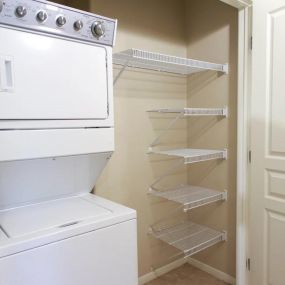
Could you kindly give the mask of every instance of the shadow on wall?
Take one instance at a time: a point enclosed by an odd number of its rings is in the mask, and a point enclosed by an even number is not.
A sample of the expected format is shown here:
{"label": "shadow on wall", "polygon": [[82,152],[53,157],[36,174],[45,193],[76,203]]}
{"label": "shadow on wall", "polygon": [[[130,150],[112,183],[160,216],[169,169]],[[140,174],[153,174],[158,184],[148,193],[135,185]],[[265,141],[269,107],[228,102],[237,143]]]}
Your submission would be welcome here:
{"label": "shadow on wall", "polygon": [[[160,39],[160,40],[171,43],[186,45],[185,37],[186,29],[176,30],[177,25],[173,25],[171,19],[181,19],[181,14],[183,14],[183,5],[177,5],[177,1],[183,3],[184,0],[136,0],[83,0],[55,0],[55,2],[83,10],[88,11],[111,18],[118,19],[118,28],[121,30],[127,30],[131,33],[149,36]],[[172,10],[168,9],[162,10],[163,6],[170,7],[175,5],[176,9]],[[181,7],[179,12],[177,7]],[[125,11],[131,11],[128,13]]]}
{"label": "shadow on wall", "polygon": [[190,76],[187,82],[188,106],[195,107],[228,107],[229,114],[228,118],[206,118],[190,119],[188,126],[188,140],[189,146],[199,148],[228,148],[228,160],[215,165],[206,163],[189,166],[188,179],[189,183],[216,189],[221,191],[228,189],[228,202],[215,204],[193,210],[190,217],[193,222],[206,225],[218,229],[228,230],[228,241],[215,246],[194,256],[199,260],[230,275],[235,276],[235,234],[236,221],[235,217],[236,207],[236,162],[237,84],[237,25],[238,15],[237,10],[218,1],[208,0],[186,0],[188,15],[186,19],[188,29],[187,36],[188,57],[212,62],[223,63],[229,62],[229,75],[218,76],[211,72],[202,73]]}
{"label": "shadow on wall", "polygon": [[[238,18],[232,15],[234,11],[237,15],[237,10],[230,6],[225,4],[220,1],[206,0],[207,1],[193,0],[186,0],[186,11],[195,10],[197,17],[193,20],[189,15],[186,17],[187,35],[187,45],[196,46],[197,44],[201,48],[200,55],[195,55],[195,59],[223,63],[227,62],[224,60],[228,58],[229,51],[236,51],[237,45],[236,29],[237,27],[234,23]],[[219,35],[223,34],[225,29],[229,29],[229,43],[225,43],[224,41],[218,42],[214,39]],[[199,44],[205,41],[209,41],[213,39],[212,43],[216,44],[204,46]],[[216,53],[217,48],[221,49],[222,53]],[[191,49],[189,54],[187,55],[191,57]],[[199,28],[196,27],[198,23]]]}
{"label": "shadow on wall", "polygon": [[91,9],[90,0],[70,0],[72,1],[64,0],[54,0],[54,2],[71,7],[82,10],[87,11],[89,12]]}

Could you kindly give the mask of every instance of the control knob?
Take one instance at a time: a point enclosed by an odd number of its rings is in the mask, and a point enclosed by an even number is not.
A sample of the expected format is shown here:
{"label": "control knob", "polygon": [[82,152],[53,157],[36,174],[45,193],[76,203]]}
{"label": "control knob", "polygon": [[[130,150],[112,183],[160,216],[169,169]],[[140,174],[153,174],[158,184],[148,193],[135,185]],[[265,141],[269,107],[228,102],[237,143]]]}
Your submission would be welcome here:
{"label": "control knob", "polygon": [[61,27],[65,25],[66,23],[66,18],[62,15],[61,15],[56,18],[56,22],[57,26]]}
{"label": "control knob", "polygon": [[22,6],[18,6],[15,11],[16,16],[20,18],[24,17],[27,13],[27,11],[26,7]]}
{"label": "control knob", "polygon": [[105,28],[104,23],[99,21],[95,21],[92,25],[91,27],[91,31],[94,36],[98,38],[102,37],[105,33]]}
{"label": "control knob", "polygon": [[75,30],[78,31],[82,29],[83,27],[83,22],[80,20],[78,20],[74,22],[74,26],[73,24]]}
{"label": "control knob", "polygon": [[47,13],[44,11],[39,11],[36,16],[36,17],[39,22],[43,22],[42,23],[46,21],[48,17]]}

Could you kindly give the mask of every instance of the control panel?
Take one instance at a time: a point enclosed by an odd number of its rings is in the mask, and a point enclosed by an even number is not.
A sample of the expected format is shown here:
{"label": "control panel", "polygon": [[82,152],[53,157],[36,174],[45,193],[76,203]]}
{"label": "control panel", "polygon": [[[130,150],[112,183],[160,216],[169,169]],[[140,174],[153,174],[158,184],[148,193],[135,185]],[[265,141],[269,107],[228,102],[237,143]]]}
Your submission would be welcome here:
{"label": "control panel", "polygon": [[117,21],[115,20],[78,10],[67,7],[50,2],[33,0],[0,0],[0,24],[25,29],[51,34],[97,43],[106,45],[113,46],[114,42]]}

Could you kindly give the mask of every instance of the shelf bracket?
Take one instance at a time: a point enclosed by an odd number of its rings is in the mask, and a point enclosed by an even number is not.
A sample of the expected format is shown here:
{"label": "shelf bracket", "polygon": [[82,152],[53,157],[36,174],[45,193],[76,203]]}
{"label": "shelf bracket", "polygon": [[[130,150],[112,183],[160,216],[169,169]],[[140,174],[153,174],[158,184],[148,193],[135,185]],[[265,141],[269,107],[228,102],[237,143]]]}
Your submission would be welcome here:
{"label": "shelf bracket", "polygon": [[223,72],[226,74],[230,73],[229,72],[229,65],[228,64],[224,64],[223,67]]}
{"label": "shelf bracket", "polygon": [[150,145],[149,152],[151,152],[152,148],[153,147],[159,144],[159,142],[162,136],[174,126],[178,120],[182,118],[184,116],[184,112],[179,113],[173,120],[170,121],[170,122],[164,130],[154,139]]}
{"label": "shelf bracket", "polygon": [[228,191],[226,190],[224,190],[223,195],[223,200],[226,201],[228,200]]}
{"label": "shelf bracket", "polygon": [[223,241],[227,241],[227,232],[225,229],[223,232],[223,236],[222,237]]}
{"label": "shelf bracket", "polygon": [[148,230],[148,234],[153,234],[153,233],[161,231],[169,227],[170,226],[158,226],[164,221],[169,220],[170,217],[173,217],[174,214],[178,212],[181,212],[181,209],[183,209],[183,205],[176,207],[172,210],[166,215],[163,217],[159,219],[151,225],[150,225]]}
{"label": "shelf bracket", "polygon": [[150,186],[149,189],[149,193],[151,193],[151,191],[156,190],[155,187],[156,183],[157,184],[163,179],[174,172],[174,171],[182,165],[184,164],[184,159],[181,159],[171,167],[163,174],[156,179],[155,180]]}
{"label": "shelf bracket", "polygon": [[223,108],[223,117],[224,115],[226,119],[228,116],[228,107],[224,107],[226,108]]}
{"label": "shelf bracket", "polygon": [[118,74],[116,76],[113,82],[113,86],[115,86],[117,82],[127,67],[129,62],[129,61],[130,60],[126,61],[124,65],[122,67]]}

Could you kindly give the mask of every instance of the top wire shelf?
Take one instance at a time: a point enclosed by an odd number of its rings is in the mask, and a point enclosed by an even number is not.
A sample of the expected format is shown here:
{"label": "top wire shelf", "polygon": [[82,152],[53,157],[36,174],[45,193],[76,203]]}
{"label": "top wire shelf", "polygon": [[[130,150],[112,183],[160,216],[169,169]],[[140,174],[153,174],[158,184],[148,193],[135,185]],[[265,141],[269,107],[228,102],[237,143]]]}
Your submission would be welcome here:
{"label": "top wire shelf", "polygon": [[131,67],[144,69],[177,74],[184,75],[188,75],[194,73],[200,72],[206,70],[211,70],[226,73],[228,73],[228,64],[220,64],[208,62],[185,58],[156,53],[134,49],[130,49],[113,54],[113,64],[120,65],[126,67]]}

